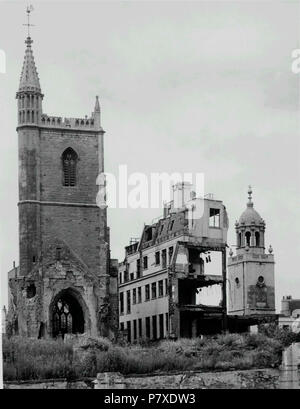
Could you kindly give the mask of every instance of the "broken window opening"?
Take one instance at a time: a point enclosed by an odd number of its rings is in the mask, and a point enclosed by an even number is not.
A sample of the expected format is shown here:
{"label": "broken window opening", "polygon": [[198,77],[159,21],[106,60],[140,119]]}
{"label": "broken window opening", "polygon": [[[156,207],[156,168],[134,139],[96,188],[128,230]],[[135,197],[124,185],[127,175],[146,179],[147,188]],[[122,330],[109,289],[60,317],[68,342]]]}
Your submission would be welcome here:
{"label": "broken window opening", "polygon": [[155,253],[155,264],[158,265],[160,264],[160,251],[159,251]]}
{"label": "broken window opening", "polygon": [[145,241],[149,241],[152,240],[152,227],[150,227],[146,229],[145,232]]}
{"label": "broken window opening", "polygon": [[146,338],[150,339],[150,317],[146,317]]}
{"label": "broken window opening", "polygon": [[163,314],[159,314],[159,338],[162,339],[164,338],[164,316]]}
{"label": "broken window opening", "polygon": [[62,250],[59,246],[57,249],[56,247],[56,260],[59,261],[61,260],[61,256]]}
{"label": "broken window opening", "polygon": [[149,301],[150,299],[150,286],[148,283],[145,287],[145,301]]}
{"label": "broken window opening", "polygon": [[127,314],[130,314],[131,312],[131,293],[129,289],[127,292]]}
{"label": "broken window opening", "polygon": [[165,249],[163,250],[162,251],[162,268],[166,268],[167,264],[167,258],[166,249]]}
{"label": "broken window opening", "polygon": [[133,292],[133,304],[136,304],[136,290],[134,287]]}
{"label": "broken window opening", "polygon": [[[202,259],[200,251],[197,249],[190,248],[189,250],[188,248],[189,266],[189,274],[195,275],[193,274],[199,275],[204,274],[204,260]],[[210,256],[206,257],[208,263],[208,257],[210,258]]]}
{"label": "broken window opening", "polygon": [[220,227],[220,209],[212,208],[210,208],[209,223],[209,227],[221,228]]}
{"label": "broken window opening", "polygon": [[152,315],[152,326],[153,336],[153,340],[156,340],[157,338],[157,318],[155,314],[153,317]]}
{"label": "broken window opening", "polygon": [[26,294],[28,299],[29,299],[33,298],[36,294],[36,288],[34,284],[33,283],[29,285],[26,289]]}
{"label": "broken window opening", "polygon": [[144,269],[148,269],[148,258],[149,257],[145,256],[143,258],[143,267]]}
{"label": "broken window opening", "polygon": [[199,287],[197,288],[196,301],[196,305],[211,306],[215,306],[217,307],[221,305],[222,301],[222,285],[220,284],[214,284],[216,285],[211,285],[207,287]]}
{"label": "broken window opening", "polygon": [[124,312],[124,293],[122,292],[120,292],[120,314],[123,314]]}
{"label": "broken window opening", "polygon": [[159,297],[163,297],[163,280],[160,280],[158,283],[158,295]]}
{"label": "broken window opening", "polygon": [[152,299],[156,299],[157,297],[157,286],[155,281],[154,284],[153,282],[151,286],[152,294]]}
{"label": "broken window opening", "polygon": [[137,259],[136,265],[137,271],[137,278],[140,278],[140,272],[141,274],[140,267],[140,259]]}
{"label": "broken window opening", "polygon": [[173,252],[173,247],[170,247],[169,250],[169,265],[171,263]]}
{"label": "broken window opening", "polygon": [[127,323],[127,339],[130,344],[131,341],[131,323],[129,320]]}
{"label": "broken window opening", "polygon": [[142,288],[140,287],[138,287],[138,303],[141,303],[142,301]]}

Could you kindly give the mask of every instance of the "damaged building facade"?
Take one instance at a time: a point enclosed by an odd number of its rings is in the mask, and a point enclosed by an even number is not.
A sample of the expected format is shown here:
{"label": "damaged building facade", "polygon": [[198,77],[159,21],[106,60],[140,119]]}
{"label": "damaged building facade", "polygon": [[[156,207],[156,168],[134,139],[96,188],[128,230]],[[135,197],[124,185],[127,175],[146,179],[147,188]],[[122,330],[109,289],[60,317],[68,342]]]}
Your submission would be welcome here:
{"label": "damaged building facade", "polygon": [[[249,186],[247,207],[235,224],[237,242],[235,256],[231,248],[226,261],[227,235],[229,224],[226,209],[223,203],[209,195],[201,199],[196,198],[189,183],[180,183],[173,186],[173,200],[165,207],[163,217],[154,223],[145,226],[141,238],[132,240],[125,248],[125,260],[119,264],[119,300],[120,330],[124,332],[130,342],[136,342],[143,339],[154,340],[165,338],[195,337],[223,332],[248,332],[252,326],[278,321],[278,317],[275,313],[275,298],[274,261],[273,248],[269,246],[267,255],[265,248],[265,222],[254,208],[252,200],[252,190]],[[220,302],[214,304],[205,302],[204,289],[220,287]],[[209,267],[213,257],[213,271]]]}
{"label": "damaged building facade", "polygon": [[94,110],[89,118],[65,118],[45,115],[42,108],[43,97],[32,51],[32,39],[27,36],[25,56],[18,91],[16,95],[18,106],[19,196],[19,246],[20,254],[19,267],[15,266],[9,273],[9,309],[7,318],[9,333],[32,337],[58,337],[68,333],[86,333],[92,336],[114,337],[118,328],[118,295],[117,284],[118,262],[110,259],[109,229],[107,225],[106,208],[97,207],[96,200],[98,189],[96,182],[97,176],[104,171],[103,154],[103,139],[104,133],[100,121],[100,106],[97,96]]}
{"label": "damaged building facade", "polygon": [[[132,240],[125,250],[125,261],[119,264],[119,308],[120,330],[126,332],[129,342],[145,339],[153,340],[163,338],[193,337],[209,333],[216,333],[226,329],[227,324],[226,307],[226,247],[228,224],[228,218],[226,209],[222,202],[214,199],[210,196],[202,199],[196,198],[190,184],[185,182],[173,185],[173,200],[164,209],[164,216],[154,223],[145,226],[141,238]],[[221,300],[215,305],[204,305],[201,301],[201,291],[207,286],[221,286]],[[218,270],[213,274],[206,274],[206,264],[211,261],[212,253],[220,253]]]}

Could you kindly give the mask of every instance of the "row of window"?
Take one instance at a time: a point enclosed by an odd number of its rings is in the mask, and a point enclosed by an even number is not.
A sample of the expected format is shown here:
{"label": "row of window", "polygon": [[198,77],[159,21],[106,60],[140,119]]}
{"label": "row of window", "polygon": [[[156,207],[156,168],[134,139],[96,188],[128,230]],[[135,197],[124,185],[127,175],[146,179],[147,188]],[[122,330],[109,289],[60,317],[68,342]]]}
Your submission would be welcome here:
{"label": "row of window", "polygon": [[[146,284],[144,287],[144,301],[150,301],[150,299],[155,299],[159,297],[167,296],[168,292],[168,280],[166,279],[164,280],[159,280],[158,282],[154,282],[150,284]],[[142,303],[142,286],[126,291],[126,313],[129,314],[131,313],[131,306],[137,304]],[[124,314],[125,306],[125,292],[120,292],[120,314]],[[151,290],[151,295],[150,293]]]}
{"label": "row of window", "polygon": [[[124,282],[128,282],[130,278],[130,280],[132,280],[140,278],[141,276],[140,259],[136,259],[136,278],[134,272],[130,273],[130,277],[128,271],[124,271],[124,274],[120,273],[119,274],[119,284],[122,284]],[[155,252],[155,266],[157,266],[161,265],[162,269],[167,267],[167,249],[162,249],[164,250]],[[170,264],[172,258],[173,252],[173,246],[169,248],[168,249],[168,263]],[[144,256],[143,259],[143,270],[147,270],[148,268],[148,256]]]}
{"label": "row of window", "polygon": [[150,340],[154,340],[161,339],[166,337],[169,330],[169,317],[168,313],[164,313],[166,314],[161,314],[150,317],[146,317],[145,319],[144,333],[143,330],[143,319],[139,318],[132,321],[127,321],[126,329],[124,322],[120,324],[120,330],[122,331],[127,330],[127,338],[128,342],[136,341],[142,338],[146,338]]}
{"label": "row of window", "polygon": [[[260,233],[256,231],[253,237],[253,245],[256,247],[260,247]],[[252,245],[251,240],[251,232],[247,231],[245,234],[245,238],[244,240],[245,244],[249,247]],[[243,242],[242,237],[242,233],[239,233],[238,236],[238,247],[242,247]]]}

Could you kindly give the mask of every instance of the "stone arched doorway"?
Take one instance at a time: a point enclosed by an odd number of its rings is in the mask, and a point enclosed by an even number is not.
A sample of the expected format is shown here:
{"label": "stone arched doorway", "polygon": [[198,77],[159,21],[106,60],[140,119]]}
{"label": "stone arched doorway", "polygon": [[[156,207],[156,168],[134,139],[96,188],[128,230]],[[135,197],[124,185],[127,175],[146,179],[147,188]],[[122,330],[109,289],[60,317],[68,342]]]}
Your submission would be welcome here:
{"label": "stone arched doorway", "polygon": [[50,314],[51,330],[53,338],[60,337],[64,337],[66,333],[84,333],[85,329],[85,316],[83,306],[78,294],[69,288],[59,292],[55,297],[52,302],[50,308]]}

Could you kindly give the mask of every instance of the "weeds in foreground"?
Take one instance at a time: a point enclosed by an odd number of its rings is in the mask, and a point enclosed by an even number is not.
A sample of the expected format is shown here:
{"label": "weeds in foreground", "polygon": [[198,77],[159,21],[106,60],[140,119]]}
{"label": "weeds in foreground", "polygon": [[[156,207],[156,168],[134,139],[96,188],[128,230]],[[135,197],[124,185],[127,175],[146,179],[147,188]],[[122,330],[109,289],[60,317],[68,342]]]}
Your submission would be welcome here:
{"label": "weeds in foreground", "polygon": [[13,380],[25,380],[57,378],[64,378],[71,379],[87,377],[95,377],[98,372],[119,372],[125,374],[144,374],[156,372],[163,372],[193,370],[225,370],[275,367],[280,364],[282,349],[295,339],[293,335],[276,331],[265,329],[265,333],[253,334],[227,334],[204,338],[188,339],[182,339],[175,341],[165,340],[151,346],[146,343],[139,345],[126,346],[115,345],[103,338],[95,339],[87,339],[73,347],[71,341],[64,343],[63,341],[27,339],[18,337],[4,338],[3,343],[4,379],[8,381]]}

